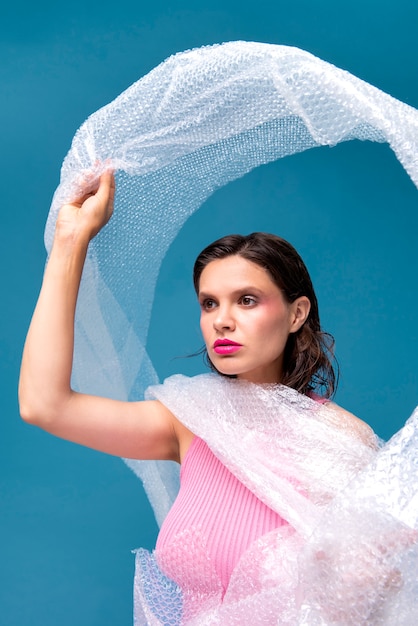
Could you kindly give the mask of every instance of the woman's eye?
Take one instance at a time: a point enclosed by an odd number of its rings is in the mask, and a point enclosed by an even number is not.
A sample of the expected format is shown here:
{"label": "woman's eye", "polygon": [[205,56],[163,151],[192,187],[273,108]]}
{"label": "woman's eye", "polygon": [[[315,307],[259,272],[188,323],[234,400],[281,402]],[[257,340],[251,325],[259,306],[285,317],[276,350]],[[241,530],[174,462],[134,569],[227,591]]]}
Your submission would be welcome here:
{"label": "woman's eye", "polygon": [[216,305],[215,301],[211,299],[205,299],[205,300],[201,302],[201,308],[204,310],[209,310],[213,309]]}
{"label": "woman's eye", "polygon": [[243,296],[241,299],[241,304],[243,304],[245,306],[251,306],[255,304],[256,304],[256,300],[254,297],[250,296]]}

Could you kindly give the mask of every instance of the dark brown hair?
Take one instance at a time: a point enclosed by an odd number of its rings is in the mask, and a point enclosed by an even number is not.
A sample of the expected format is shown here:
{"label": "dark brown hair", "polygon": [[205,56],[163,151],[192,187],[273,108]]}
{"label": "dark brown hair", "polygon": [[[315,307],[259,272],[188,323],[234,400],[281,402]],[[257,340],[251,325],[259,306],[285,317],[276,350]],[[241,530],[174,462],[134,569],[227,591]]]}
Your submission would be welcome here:
{"label": "dark brown hair", "polygon": [[[293,246],[285,240],[275,235],[260,232],[256,232],[246,236],[238,235],[228,235],[214,242],[205,248],[196,259],[193,272],[194,287],[198,294],[201,273],[210,262],[230,256],[237,255],[264,268],[283,294],[289,304],[302,296],[307,296],[311,305],[309,316],[303,325],[297,332],[290,334],[285,348],[282,384],[289,386],[304,394],[314,391],[327,398],[331,397],[336,390],[338,369],[333,352],[334,338],[321,330],[317,300],[308,271],[302,259]],[[216,371],[207,354],[204,349],[206,360],[211,368]]]}

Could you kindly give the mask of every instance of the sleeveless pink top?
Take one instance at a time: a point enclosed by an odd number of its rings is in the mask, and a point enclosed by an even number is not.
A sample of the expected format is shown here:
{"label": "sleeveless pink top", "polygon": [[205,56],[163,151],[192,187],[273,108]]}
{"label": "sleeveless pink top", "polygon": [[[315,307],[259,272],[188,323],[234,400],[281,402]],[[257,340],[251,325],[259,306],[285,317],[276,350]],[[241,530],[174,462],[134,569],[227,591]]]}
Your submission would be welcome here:
{"label": "sleeveless pink top", "polygon": [[[287,523],[275,512],[266,505],[236,478],[217,458],[202,439],[196,436],[193,440],[182,464],[180,475],[180,488],[179,493],[162,526],[156,543],[156,556],[162,571],[184,589],[194,589],[200,591],[215,591],[220,584],[218,590],[223,596],[227,588],[231,575],[240,558],[251,544],[265,534]],[[316,396],[312,397],[319,402],[324,400]]]}
{"label": "sleeveless pink top", "polygon": [[[182,568],[181,546],[187,540],[193,544],[193,555],[189,546],[183,557],[196,561],[200,557],[205,561],[209,559],[221,582],[223,594],[228,585],[231,574],[240,557],[253,542],[264,534],[285,523],[278,514],[264,504],[227,469],[215,456],[201,438],[194,437],[181,468],[181,485],[179,493],[161,528],[156,545],[157,559],[159,554],[165,553],[162,565],[165,574],[183,586],[178,578]],[[187,580],[187,587],[193,586],[200,587],[200,582]],[[195,555],[196,543],[204,554]],[[169,558],[171,548],[177,554],[173,559]],[[196,575],[200,576],[199,568],[196,568]]]}

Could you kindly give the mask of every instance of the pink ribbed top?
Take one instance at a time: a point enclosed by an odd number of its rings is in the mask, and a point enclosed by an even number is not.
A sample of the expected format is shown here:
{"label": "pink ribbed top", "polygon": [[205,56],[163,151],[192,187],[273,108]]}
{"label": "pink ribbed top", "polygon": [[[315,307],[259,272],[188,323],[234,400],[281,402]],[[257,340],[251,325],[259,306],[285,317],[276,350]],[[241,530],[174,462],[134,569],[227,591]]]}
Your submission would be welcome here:
{"label": "pink ribbed top", "polygon": [[[209,560],[221,581],[223,594],[227,588],[231,574],[240,557],[253,542],[264,534],[286,523],[278,514],[264,504],[227,469],[215,456],[201,438],[195,436],[183,462],[180,475],[181,483],[179,494],[161,528],[156,547],[157,555],[165,553],[164,564],[165,573],[182,587],[182,576],[179,572],[184,571],[186,563],[178,562],[187,559],[192,562]],[[189,564],[187,585],[201,589],[203,581],[190,580],[191,570]],[[193,549],[185,547],[179,551],[179,544],[192,536],[199,538],[192,541]],[[202,569],[195,566],[193,575],[199,578]],[[171,549],[174,557],[167,559]],[[196,545],[202,554],[196,555]]]}

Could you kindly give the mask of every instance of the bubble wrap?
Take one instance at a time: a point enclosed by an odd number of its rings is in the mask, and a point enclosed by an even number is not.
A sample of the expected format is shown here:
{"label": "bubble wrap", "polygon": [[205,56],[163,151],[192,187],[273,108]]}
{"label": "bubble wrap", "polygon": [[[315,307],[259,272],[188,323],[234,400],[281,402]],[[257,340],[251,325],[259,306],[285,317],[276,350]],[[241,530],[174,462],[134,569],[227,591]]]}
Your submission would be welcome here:
{"label": "bubble wrap", "polygon": [[[415,625],[418,614],[418,583],[416,574],[418,563],[418,499],[416,495],[418,480],[418,410],[392,440],[379,450],[376,440],[361,441],[351,419],[342,415],[340,411],[317,403],[282,385],[258,385],[208,374],[189,378],[177,375],[148,390],[147,397],[160,400],[190,429],[206,441],[218,458],[252,491],[289,523],[263,536],[244,553],[232,574],[225,596],[220,598],[221,585],[209,556],[205,551],[205,540],[195,528],[186,528],[174,543],[150,558],[176,581],[181,597],[181,624],[196,626],[210,624],[251,626],[277,624],[290,626]],[[141,563],[137,563],[135,589],[142,589],[148,582]],[[141,593],[149,608],[155,615],[161,604]],[[168,618],[179,608],[165,604],[167,612],[158,624],[169,624]]]}
{"label": "bubble wrap", "polygon": [[320,511],[359,470],[372,460],[374,452],[360,441],[348,422],[341,427],[341,416],[323,405],[287,387],[275,385],[250,386],[244,381],[232,380],[216,375],[207,374],[190,378],[180,375],[170,377],[163,385],[151,386],[145,397],[159,400],[166,406],[193,432],[207,442],[214,453],[237,477],[267,505],[285,519],[304,537],[309,536],[317,522]]}
{"label": "bubble wrap", "polygon": [[[231,43],[188,51],[170,58],[125,91],[113,102],[93,114],[77,132],[62,168],[60,185],[55,193],[45,232],[46,247],[50,250],[57,211],[62,203],[78,195],[87,174],[99,176],[109,158],[116,171],[117,189],[115,212],[111,221],[90,245],[77,306],[73,380],[74,387],[85,392],[125,399],[139,399],[147,386],[159,381],[146,352],[146,340],[156,280],[161,262],[170,244],[185,221],[216,189],[241,176],[257,166],[306,149],[353,139],[388,142],[414,183],[418,185],[418,112],[352,75],[295,48],[247,42]],[[179,488],[177,467],[168,463],[145,463],[126,461],[143,480],[159,524],[164,518]],[[318,618],[309,617],[307,623],[324,623]],[[298,522],[302,529],[306,518],[302,514]]]}

